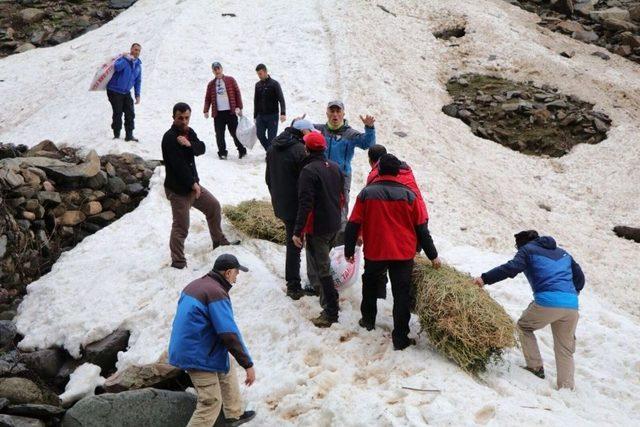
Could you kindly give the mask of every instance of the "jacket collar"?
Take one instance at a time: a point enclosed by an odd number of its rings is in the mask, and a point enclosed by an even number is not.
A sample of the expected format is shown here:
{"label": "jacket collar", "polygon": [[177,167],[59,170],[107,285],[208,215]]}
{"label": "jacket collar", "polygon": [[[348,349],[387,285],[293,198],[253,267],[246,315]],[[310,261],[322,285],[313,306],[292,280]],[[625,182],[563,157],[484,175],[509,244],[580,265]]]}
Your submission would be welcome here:
{"label": "jacket collar", "polygon": [[232,284],[227,281],[221,274],[216,271],[213,270],[207,274],[211,278],[216,281],[224,288],[226,292],[229,292],[232,287]]}

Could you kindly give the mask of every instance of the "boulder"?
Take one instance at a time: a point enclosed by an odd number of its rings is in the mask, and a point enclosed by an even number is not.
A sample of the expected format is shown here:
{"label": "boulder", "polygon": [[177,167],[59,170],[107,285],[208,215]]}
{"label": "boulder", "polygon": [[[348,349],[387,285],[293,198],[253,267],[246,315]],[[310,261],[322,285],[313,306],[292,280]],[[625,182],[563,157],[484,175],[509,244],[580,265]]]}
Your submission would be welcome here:
{"label": "boulder", "polygon": [[83,361],[97,365],[102,369],[103,375],[114,370],[117,359],[118,352],[127,350],[130,335],[129,331],[118,329],[111,334],[99,341],[90,344],[85,347]]}
{"label": "boulder", "polygon": [[67,411],[62,421],[62,427],[122,426],[121,425],[165,427],[183,426],[187,424],[195,408],[196,402],[196,396],[190,393],[151,389],[144,389],[114,394],[105,394],[84,398]]}
{"label": "boulder", "polygon": [[4,411],[8,414],[27,417],[47,420],[55,417],[59,417],[65,413],[65,409],[57,406],[33,404],[24,404],[20,405],[11,405]]}
{"label": "boulder", "polygon": [[[14,170],[8,169],[0,169],[0,182],[4,182],[8,187],[13,188],[19,187],[25,184],[24,177],[18,173]],[[0,167],[2,166],[0,162]]]}
{"label": "boulder", "polygon": [[92,177],[100,172],[100,159],[94,149],[87,156],[83,163],[77,165],[52,159],[41,157],[32,157],[22,158],[23,163],[43,169],[54,182],[59,183],[76,182],[83,179]]}
{"label": "boulder", "polygon": [[611,19],[618,20],[627,21],[631,20],[630,12],[628,10],[616,7],[612,7],[607,9],[594,11],[590,13],[590,17],[594,20],[600,22],[604,22]]}
{"label": "boulder", "polygon": [[107,191],[112,194],[115,194],[124,192],[127,188],[125,182],[120,178],[116,176],[108,179],[107,187]]}
{"label": "boulder", "polygon": [[39,143],[31,148],[25,153],[25,157],[37,157],[42,156],[49,157],[44,153],[53,153],[61,156],[60,150],[58,148],[52,141],[48,140],[44,140]]}
{"label": "boulder", "polygon": [[616,226],[613,230],[617,236],[627,239],[632,240],[640,244],[640,228],[631,227],[625,226]]}
{"label": "boulder", "polygon": [[15,325],[12,321],[6,320],[2,320],[0,323],[0,349],[9,345],[12,343],[17,333],[17,329]]}
{"label": "boulder", "polygon": [[59,405],[59,400],[57,396],[49,391],[41,389],[40,387],[33,382],[27,379],[13,377],[15,378],[0,378],[0,398],[6,398],[13,404],[28,404],[32,403],[43,404],[47,404],[57,406]]}
{"label": "boulder", "polygon": [[27,24],[31,24],[36,23],[42,20],[46,16],[46,12],[44,10],[36,8],[25,8],[20,13],[20,18],[23,22]]}
{"label": "boulder", "polygon": [[35,419],[19,416],[8,415],[4,414],[0,414],[0,426],[5,427],[45,427],[46,425],[42,420]]}
{"label": "boulder", "polygon": [[59,349],[44,349],[26,353],[19,353],[18,360],[41,377],[48,378],[54,378],[64,364],[65,359],[63,351]]}
{"label": "boulder", "polygon": [[108,179],[106,172],[102,171],[99,172],[99,173],[92,177],[87,180],[87,184],[91,189],[96,190],[103,188],[107,183]]}
{"label": "boulder", "polygon": [[107,392],[119,392],[127,390],[141,389],[155,386],[161,383],[179,376],[183,371],[167,363],[154,363],[141,366],[131,366],[122,371],[119,371],[106,380],[104,387]]}
{"label": "boulder", "polygon": [[631,31],[636,32],[640,27],[637,25],[629,21],[612,18],[608,18],[603,21],[602,24],[605,28],[614,31]]}

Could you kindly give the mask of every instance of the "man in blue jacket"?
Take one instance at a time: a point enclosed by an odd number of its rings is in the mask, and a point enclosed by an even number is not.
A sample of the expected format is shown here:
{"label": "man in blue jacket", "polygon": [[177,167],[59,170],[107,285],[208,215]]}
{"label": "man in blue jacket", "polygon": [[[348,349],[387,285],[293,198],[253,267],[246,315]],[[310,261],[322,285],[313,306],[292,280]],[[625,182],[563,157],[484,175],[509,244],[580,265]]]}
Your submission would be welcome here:
{"label": "man in blue jacket", "polygon": [[234,364],[230,362],[229,353],[233,355],[238,364],[246,371],[245,385],[250,386],[255,382],[254,365],[235,322],[229,292],[240,271],[248,272],[247,268],[241,265],[236,257],[230,254],[223,254],[217,258],[211,272],[187,285],[181,293],[173,325],[169,348],[169,363],[188,372],[198,396],[196,408],[187,427],[213,427],[224,403],[224,415],[227,426],[236,426],[244,423],[255,417],[255,411],[244,411]]}
{"label": "man in blue jacket", "polygon": [[141,45],[135,42],[131,47],[130,52],[126,53],[115,62],[114,67],[114,73],[107,86],[107,95],[113,111],[112,124],[114,139],[119,138],[122,127],[122,116],[124,113],[125,141],[139,141],[133,135],[135,111],[134,110],[134,102],[131,96],[131,89],[134,88],[135,98],[135,104],[140,104],[141,82],[142,76],[140,55],[141,49]]}
{"label": "man in blue jacket", "polygon": [[533,332],[550,324],[552,329],[557,372],[557,387],[574,389],[574,372],[575,332],[579,316],[578,294],[584,287],[585,277],[578,263],[564,250],[558,247],[554,239],[548,236],[540,237],[534,229],[515,234],[517,252],[514,258],[507,263],[491,270],[474,279],[474,283],[479,286],[488,285],[510,278],[524,272],[533,290],[534,300],[524,312],[518,322],[518,327],[527,370],[541,378],[545,378],[542,358]]}
{"label": "man in blue jacket", "polygon": [[363,116],[359,116],[365,126],[364,133],[358,131],[350,127],[345,117],[344,103],[337,100],[329,102],[326,110],[327,120],[327,124],[316,124],[315,126],[323,135],[327,142],[327,148],[324,155],[330,160],[338,164],[345,177],[344,182],[344,196],[345,200],[342,210],[342,222],[341,229],[343,232],[346,225],[349,208],[348,204],[351,185],[351,181],[352,173],[351,164],[355,151],[355,147],[366,150],[375,145],[376,141],[375,129],[374,125],[375,121],[374,117],[369,115]]}

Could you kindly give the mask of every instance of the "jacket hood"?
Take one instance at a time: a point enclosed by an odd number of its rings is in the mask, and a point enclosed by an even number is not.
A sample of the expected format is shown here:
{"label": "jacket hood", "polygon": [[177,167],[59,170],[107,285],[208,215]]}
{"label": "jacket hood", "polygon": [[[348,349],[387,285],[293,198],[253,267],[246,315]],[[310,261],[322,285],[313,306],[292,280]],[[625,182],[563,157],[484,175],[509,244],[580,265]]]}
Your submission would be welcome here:
{"label": "jacket hood", "polygon": [[557,246],[556,242],[552,237],[548,236],[541,236],[534,241],[534,243],[544,248],[552,250],[557,248]]}
{"label": "jacket hood", "polygon": [[303,137],[302,132],[292,127],[288,127],[279,135],[273,140],[272,145],[277,149],[282,150],[287,148],[297,143],[304,144],[302,137]]}

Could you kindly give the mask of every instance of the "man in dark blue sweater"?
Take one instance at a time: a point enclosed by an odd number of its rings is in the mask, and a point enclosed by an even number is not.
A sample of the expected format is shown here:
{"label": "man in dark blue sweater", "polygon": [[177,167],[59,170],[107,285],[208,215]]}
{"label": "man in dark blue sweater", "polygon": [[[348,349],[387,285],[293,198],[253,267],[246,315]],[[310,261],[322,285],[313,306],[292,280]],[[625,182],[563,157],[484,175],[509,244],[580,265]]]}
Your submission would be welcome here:
{"label": "man in dark blue sweater", "polygon": [[126,53],[115,62],[114,67],[114,73],[107,86],[107,95],[113,111],[112,120],[112,127],[115,139],[119,138],[122,127],[122,117],[124,113],[125,141],[139,141],[133,135],[135,113],[134,110],[134,102],[131,96],[131,89],[134,88],[135,100],[135,104],[140,104],[142,72],[140,56],[141,48],[140,44],[134,43],[131,47],[130,52]]}
{"label": "man in dark blue sweater", "polygon": [[534,332],[550,324],[552,329],[557,370],[557,387],[574,389],[574,372],[575,332],[579,316],[578,294],[584,287],[585,277],[578,263],[564,250],[558,247],[554,239],[548,236],[540,237],[535,230],[526,230],[515,235],[516,245],[518,251],[512,260],[485,273],[474,279],[474,283],[481,287],[514,277],[520,273],[524,273],[533,289],[534,299],[518,321],[518,327],[527,370],[544,379],[543,363]]}

